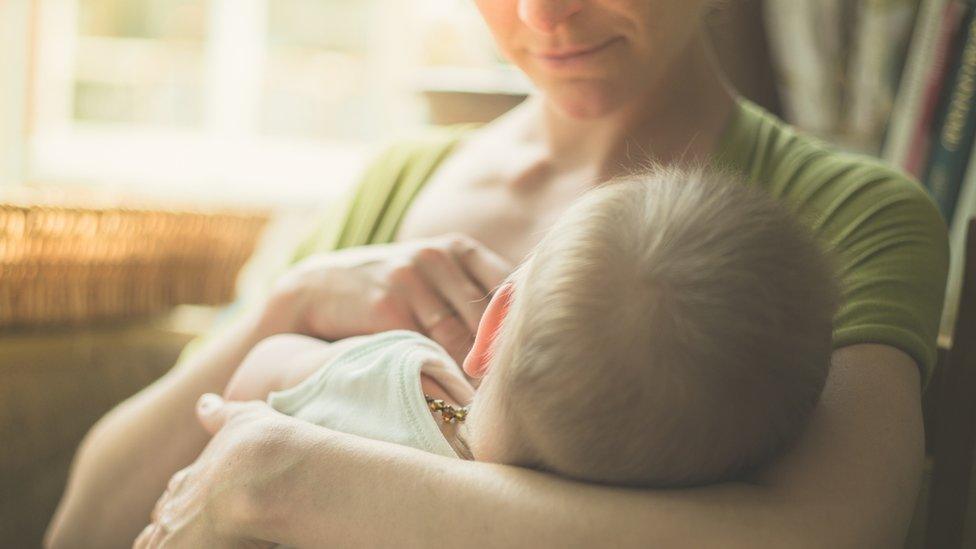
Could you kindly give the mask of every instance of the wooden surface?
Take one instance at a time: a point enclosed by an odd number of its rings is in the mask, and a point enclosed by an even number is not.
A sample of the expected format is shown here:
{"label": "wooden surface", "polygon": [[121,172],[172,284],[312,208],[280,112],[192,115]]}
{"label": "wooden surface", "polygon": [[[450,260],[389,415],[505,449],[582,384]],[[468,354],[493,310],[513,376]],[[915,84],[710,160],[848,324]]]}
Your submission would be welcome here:
{"label": "wooden surface", "polygon": [[141,323],[81,329],[0,334],[0,449],[0,547],[39,547],[44,531],[63,489],[71,459],[80,440],[97,419],[116,404],[165,373],[175,361],[180,350],[193,336],[145,320]]}

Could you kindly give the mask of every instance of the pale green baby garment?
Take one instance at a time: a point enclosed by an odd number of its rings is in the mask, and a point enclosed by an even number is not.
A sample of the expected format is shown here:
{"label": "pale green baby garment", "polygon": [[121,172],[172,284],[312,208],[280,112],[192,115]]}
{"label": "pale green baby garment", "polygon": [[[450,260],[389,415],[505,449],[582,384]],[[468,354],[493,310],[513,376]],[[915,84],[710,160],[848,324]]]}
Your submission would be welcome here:
{"label": "pale green baby garment", "polygon": [[282,413],[337,431],[411,447],[447,457],[459,457],[441,432],[427,405],[421,386],[421,373],[431,377],[459,402],[470,402],[475,390],[463,376],[459,367],[443,348],[433,341],[415,332],[397,330],[365,337],[324,365],[310,377],[294,387],[269,395],[268,403]]}

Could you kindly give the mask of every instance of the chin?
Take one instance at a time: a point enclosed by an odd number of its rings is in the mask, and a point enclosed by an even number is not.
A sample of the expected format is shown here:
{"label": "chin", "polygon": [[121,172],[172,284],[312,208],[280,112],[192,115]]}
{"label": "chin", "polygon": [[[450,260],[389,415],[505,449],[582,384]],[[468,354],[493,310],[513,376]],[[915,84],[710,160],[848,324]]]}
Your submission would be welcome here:
{"label": "chin", "polygon": [[615,91],[613,86],[605,82],[598,83],[560,83],[543,91],[549,103],[559,112],[570,118],[579,119],[591,119],[600,118],[612,113],[622,107],[626,100],[619,91]]}

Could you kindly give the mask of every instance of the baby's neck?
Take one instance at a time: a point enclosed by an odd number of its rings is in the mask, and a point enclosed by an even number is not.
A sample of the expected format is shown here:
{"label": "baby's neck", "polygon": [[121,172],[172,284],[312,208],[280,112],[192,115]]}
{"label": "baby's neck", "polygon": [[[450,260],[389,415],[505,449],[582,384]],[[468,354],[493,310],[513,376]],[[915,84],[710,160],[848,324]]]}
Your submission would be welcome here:
{"label": "baby's neck", "polygon": [[[472,459],[466,444],[458,438],[458,433],[460,424],[443,422],[440,412],[430,411],[442,434],[458,455],[464,459]],[[425,395],[435,399],[439,399],[455,407],[460,407],[469,404],[459,402],[440,384],[433,378],[422,373],[421,376],[421,387]]]}

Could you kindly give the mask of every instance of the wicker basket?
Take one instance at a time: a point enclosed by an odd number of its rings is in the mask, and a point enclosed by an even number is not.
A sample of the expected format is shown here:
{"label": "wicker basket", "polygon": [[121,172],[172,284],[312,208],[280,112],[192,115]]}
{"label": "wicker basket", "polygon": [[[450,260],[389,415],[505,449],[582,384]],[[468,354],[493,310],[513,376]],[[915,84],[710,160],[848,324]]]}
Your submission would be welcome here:
{"label": "wicker basket", "polygon": [[73,324],[97,320],[126,318],[159,312],[181,303],[216,304],[227,302],[233,297],[236,275],[252,252],[268,216],[262,213],[245,213],[170,211],[116,207],[77,207],[0,203],[0,327]]}

